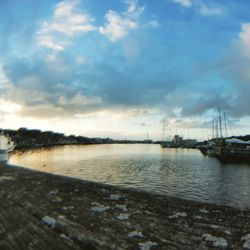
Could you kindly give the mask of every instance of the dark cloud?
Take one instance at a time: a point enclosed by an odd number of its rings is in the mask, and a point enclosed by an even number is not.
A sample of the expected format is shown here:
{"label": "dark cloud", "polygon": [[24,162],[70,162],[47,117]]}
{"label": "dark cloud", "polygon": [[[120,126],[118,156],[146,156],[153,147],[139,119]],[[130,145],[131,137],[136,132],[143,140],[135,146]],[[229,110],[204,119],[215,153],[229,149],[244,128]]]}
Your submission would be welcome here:
{"label": "dark cloud", "polygon": [[223,110],[229,110],[231,105],[230,104],[230,97],[222,97],[224,96],[217,94],[219,93],[214,93],[213,95],[209,96],[204,96],[197,99],[192,99],[185,105],[183,105],[182,111],[182,115],[185,116],[197,116],[202,115],[206,112],[210,110],[218,110],[219,107]]}
{"label": "dark cloud", "polygon": [[[131,64],[127,61],[122,52],[117,49],[114,53],[110,53],[108,60],[87,61],[83,63],[79,63],[76,56],[70,52],[53,53],[46,51],[28,58],[11,58],[3,65],[3,69],[10,83],[9,88],[5,88],[4,94],[10,99],[16,100],[26,107],[25,112],[36,115],[45,114],[51,109],[51,113],[60,114],[70,114],[90,112],[101,109],[129,108],[133,107],[138,108],[147,108],[157,107],[164,104],[164,96],[178,87],[182,80],[180,76],[176,76],[174,72],[172,73],[167,69],[162,68],[159,62],[152,64],[147,61],[152,57],[150,52],[147,59],[144,55],[146,63],[139,62]],[[35,109],[41,110],[37,113]],[[45,112],[40,111],[44,108]]]}
{"label": "dark cloud", "polygon": [[[235,43],[234,43],[228,52],[224,57],[217,61],[212,65],[209,66],[209,71],[216,72],[220,79],[222,79],[226,83],[226,87],[219,92],[215,93],[214,92],[214,96],[218,95],[222,96],[221,100],[218,100],[217,106],[219,106],[226,111],[228,115],[234,118],[238,118],[243,117],[250,116],[250,97],[250,75],[249,71],[250,67],[250,47],[245,46],[240,39]],[[207,97],[203,98],[206,99]]]}
{"label": "dark cloud", "polygon": [[62,54],[60,55],[48,55],[44,57],[38,57],[38,56],[27,59],[13,59],[3,66],[4,71],[9,81],[3,90],[2,96],[8,99],[21,103],[24,107],[24,112],[27,112],[27,115],[43,116],[70,114],[74,114],[80,112],[84,113],[99,105],[101,101],[100,99],[87,93],[84,83],[82,84],[77,84],[78,79],[75,72],[79,69],[79,65],[76,62],[75,58],[69,54]]}
{"label": "dark cloud", "polygon": [[[163,102],[164,96],[178,86],[179,82],[175,76],[169,72],[164,71],[160,72],[153,72],[153,69],[148,73],[142,65],[134,65],[134,68],[125,68],[121,71],[114,65],[110,64],[100,63],[89,70],[89,82],[94,83],[94,90],[97,95],[102,97],[106,104],[112,106],[147,106],[158,105]],[[83,73],[82,78],[87,77]],[[93,76],[92,72],[96,72]]]}

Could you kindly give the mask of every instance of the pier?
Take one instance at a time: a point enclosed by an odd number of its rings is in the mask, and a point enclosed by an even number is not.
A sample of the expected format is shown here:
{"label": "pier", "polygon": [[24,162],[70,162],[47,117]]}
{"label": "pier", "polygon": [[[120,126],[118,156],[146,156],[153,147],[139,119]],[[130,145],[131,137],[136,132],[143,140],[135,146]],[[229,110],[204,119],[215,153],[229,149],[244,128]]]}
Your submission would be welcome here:
{"label": "pier", "polygon": [[0,249],[143,249],[240,249],[250,249],[250,209],[243,210],[230,207],[184,200],[143,192],[69,178],[2,164],[0,168]]}

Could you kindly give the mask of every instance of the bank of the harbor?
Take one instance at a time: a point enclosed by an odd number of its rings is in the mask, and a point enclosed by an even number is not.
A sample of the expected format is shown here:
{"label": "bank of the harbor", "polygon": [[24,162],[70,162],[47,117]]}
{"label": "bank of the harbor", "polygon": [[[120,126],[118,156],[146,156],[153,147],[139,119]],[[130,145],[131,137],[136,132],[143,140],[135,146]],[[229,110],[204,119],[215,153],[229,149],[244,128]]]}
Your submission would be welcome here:
{"label": "bank of the harbor", "polygon": [[241,210],[224,206],[187,201],[169,197],[123,189],[115,187],[39,172],[12,166],[0,165],[0,249],[213,249],[217,248],[232,249],[250,249],[250,210]]}

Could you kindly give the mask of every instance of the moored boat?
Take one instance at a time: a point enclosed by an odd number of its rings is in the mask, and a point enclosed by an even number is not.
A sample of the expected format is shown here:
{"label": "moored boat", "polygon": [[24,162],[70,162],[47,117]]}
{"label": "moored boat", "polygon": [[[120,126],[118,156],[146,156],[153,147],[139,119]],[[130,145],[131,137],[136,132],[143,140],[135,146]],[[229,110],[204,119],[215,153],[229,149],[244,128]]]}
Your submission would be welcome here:
{"label": "moored boat", "polygon": [[15,147],[15,143],[11,140],[10,136],[2,133],[0,135],[0,162],[4,162],[8,161],[9,155],[9,153],[13,151]]}
{"label": "moored boat", "polygon": [[225,139],[221,145],[216,145],[213,149],[213,155],[219,159],[220,160],[234,162],[246,162],[250,163],[250,141],[244,141],[237,138],[232,138],[228,139]]}

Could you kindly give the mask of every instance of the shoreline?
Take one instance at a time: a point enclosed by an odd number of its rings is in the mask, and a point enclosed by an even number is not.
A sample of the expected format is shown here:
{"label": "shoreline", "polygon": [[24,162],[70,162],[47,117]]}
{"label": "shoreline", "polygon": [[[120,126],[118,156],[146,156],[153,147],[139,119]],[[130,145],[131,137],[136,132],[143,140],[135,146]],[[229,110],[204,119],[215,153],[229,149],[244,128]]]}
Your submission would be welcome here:
{"label": "shoreline", "polygon": [[214,249],[218,248],[231,249],[250,249],[250,235],[250,209],[243,210],[227,206],[179,199],[158,194],[129,189],[47,173],[16,166],[0,164],[0,183],[1,187],[0,196],[0,249],[57,249]]}

